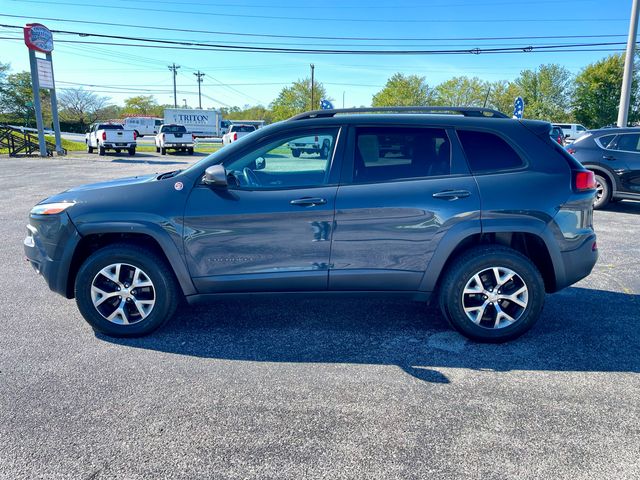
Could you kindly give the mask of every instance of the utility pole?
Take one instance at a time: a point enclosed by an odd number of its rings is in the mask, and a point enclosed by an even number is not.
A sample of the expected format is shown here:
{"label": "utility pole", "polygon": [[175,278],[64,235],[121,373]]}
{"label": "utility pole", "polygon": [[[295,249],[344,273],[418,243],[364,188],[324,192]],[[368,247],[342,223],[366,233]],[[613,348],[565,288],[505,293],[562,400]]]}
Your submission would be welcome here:
{"label": "utility pole", "polygon": [[311,106],[310,110],[314,110],[314,72],[315,66],[314,64],[310,64],[311,70]]}
{"label": "utility pole", "polygon": [[199,105],[199,109],[202,109],[201,100],[201,84],[203,80],[202,79],[205,75],[205,74],[199,71],[193,75],[197,76],[198,88]]}
{"label": "utility pole", "polygon": [[174,102],[174,108],[177,108],[177,102],[176,85],[176,81],[177,71],[180,67],[174,63],[171,65],[167,67],[173,72]]}
{"label": "utility pole", "polygon": [[628,122],[628,114],[630,99],[632,79],[633,79],[634,55],[638,24],[638,0],[632,0],[632,5],[630,22],[624,69],[623,79],[621,89],[620,103],[617,123],[618,127],[626,127]]}

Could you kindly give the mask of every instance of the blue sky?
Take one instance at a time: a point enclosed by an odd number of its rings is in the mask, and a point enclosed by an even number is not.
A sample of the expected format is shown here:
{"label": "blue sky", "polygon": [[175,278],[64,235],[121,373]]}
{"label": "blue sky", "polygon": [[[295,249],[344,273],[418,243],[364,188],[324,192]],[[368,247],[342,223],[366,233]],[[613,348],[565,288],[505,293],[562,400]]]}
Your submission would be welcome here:
{"label": "blue sky", "polygon": [[[463,49],[574,43],[626,42],[632,0],[610,0],[605,2],[592,0],[386,0],[328,0],[311,3],[288,0],[186,0],[181,2],[166,0],[111,0],[104,2],[73,0],[0,0],[0,14],[26,16],[30,19],[0,16],[0,24],[21,26],[30,21],[38,21],[51,29],[125,36],[266,47],[329,49]],[[316,79],[324,84],[336,107],[349,106],[369,105],[372,97],[395,72],[422,75],[431,87],[455,75],[477,76],[484,80],[514,79],[521,70],[534,68],[543,63],[560,63],[576,74],[586,64],[610,54],[605,52],[517,53],[494,55],[412,55],[408,56],[289,54],[181,50],[63,43],[62,40],[128,42],[54,33],[55,49],[53,55],[57,89],[82,85],[118,103],[132,95],[153,94],[160,103],[173,103],[172,74],[166,66],[174,62],[181,66],[177,79],[179,104],[197,105],[197,82],[193,73],[198,70],[206,73],[202,87],[204,108],[237,105],[269,104],[283,87],[310,74],[310,63],[315,64]],[[28,70],[28,54],[23,42],[3,37],[21,37],[21,31],[0,26],[0,62],[10,62],[13,71]],[[606,38],[495,40],[458,40],[463,37],[552,36],[558,35],[620,35]],[[380,38],[373,41],[322,39],[277,38],[231,34]],[[43,20],[47,17],[59,19],[130,24],[138,27],[111,26]],[[183,29],[188,31],[161,31],[157,27]],[[624,46],[604,46],[592,48],[610,48],[624,50]],[[193,29],[226,33],[195,33]]]}

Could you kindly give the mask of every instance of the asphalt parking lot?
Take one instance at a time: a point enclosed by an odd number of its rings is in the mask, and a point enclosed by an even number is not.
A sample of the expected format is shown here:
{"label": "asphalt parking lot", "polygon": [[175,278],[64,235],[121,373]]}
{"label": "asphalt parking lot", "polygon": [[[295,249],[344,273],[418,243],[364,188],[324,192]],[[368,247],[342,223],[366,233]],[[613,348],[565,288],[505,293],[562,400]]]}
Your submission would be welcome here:
{"label": "asphalt parking lot", "polygon": [[601,257],[591,276],[563,292],[548,296],[541,320],[533,330],[519,340],[503,345],[477,345],[452,332],[436,310],[417,303],[377,299],[263,299],[231,300],[195,307],[183,307],[173,322],[151,337],[121,341],[94,334],[78,313],[74,302],[53,294],[23,259],[22,247],[28,210],[42,198],[77,184],[183,167],[200,157],[140,154],[132,158],[119,156],[51,159],[0,159],[3,186],[0,195],[0,479],[65,478],[99,479],[108,478],[266,478],[389,479],[393,478],[576,479],[640,479],[640,203],[622,202],[594,215]]}

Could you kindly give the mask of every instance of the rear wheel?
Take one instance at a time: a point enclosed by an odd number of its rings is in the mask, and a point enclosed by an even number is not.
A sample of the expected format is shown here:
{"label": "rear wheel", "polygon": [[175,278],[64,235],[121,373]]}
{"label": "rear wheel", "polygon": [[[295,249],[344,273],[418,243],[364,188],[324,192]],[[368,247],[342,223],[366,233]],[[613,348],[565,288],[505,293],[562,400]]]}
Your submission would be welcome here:
{"label": "rear wheel", "polygon": [[189,155],[193,155],[194,153],[194,149],[195,148],[192,147],[188,148],[188,153]]}
{"label": "rear wheel", "polygon": [[601,175],[597,174],[595,175],[596,187],[596,194],[594,199],[593,208],[596,209],[602,209],[610,202],[611,198],[611,186],[606,178]]}
{"label": "rear wheel", "polygon": [[76,279],[75,288],[76,301],[81,314],[94,329],[111,336],[130,337],[148,334],[163,325],[174,313],[178,303],[178,289],[172,273],[161,258],[147,250],[125,244],[118,244],[95,251],[81,266]]}
{"label": "rear wheel", "polygon": [[301,153],[301,151],[297,149],[292,149],[292,153],[293,157],[297,157],[296,158],[300,157]]}
{"label": "rear wheel", "polygon": [[167,148],[161,147],[160,150],[161,155],[166,155],[167,150],[165,149]]}
{"label": "rear wheel", "polygon": [[134,156],[136,152],[136,150],[134,146],[133,148],[129,148],[128,151],[129,156]]}
{"label": "rear wheel", "polygon": [[544,302],[545,289],[543,279],[534,264],[527,258],[515,250],[501,246],[495,245],[474,248],[464,253],[452,263],[446,272],[440,285],[440,306],[443,313],[453,327],[464,335],[476,341],[497,343],[507,341],[518,337],[530,329],[539,318]]}
{"label": "rear wheel", "polygon": [[98,152],[100,156],[104,156],[106,154],[106,150],[104,146],[99,146],[98,148]]}

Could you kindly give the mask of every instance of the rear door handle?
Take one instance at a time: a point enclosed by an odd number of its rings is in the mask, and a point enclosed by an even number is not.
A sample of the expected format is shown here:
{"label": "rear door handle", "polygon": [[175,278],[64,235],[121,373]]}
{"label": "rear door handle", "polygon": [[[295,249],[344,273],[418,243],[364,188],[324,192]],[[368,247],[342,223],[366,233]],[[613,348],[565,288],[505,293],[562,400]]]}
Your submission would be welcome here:
{"label": "rear door handle", "polygon": [[457,199],[469,197],[472,194],[466,190],[442,190],[444,191],[437,192],[432,195],[434,198],[446,200],[457,200]]}
{"label": "rear door handle", "polygon": [[615,157],[611,155],[603,155],[603,157],[602,158],[606,160],[611,160],[609,161],[615,160]]}
{"label": "rear door handle", "polygon": [[311,207],[325,204],[327,203],[326,199],[314,197],[307,197],[289,201],[291,205],[306,207]]}

